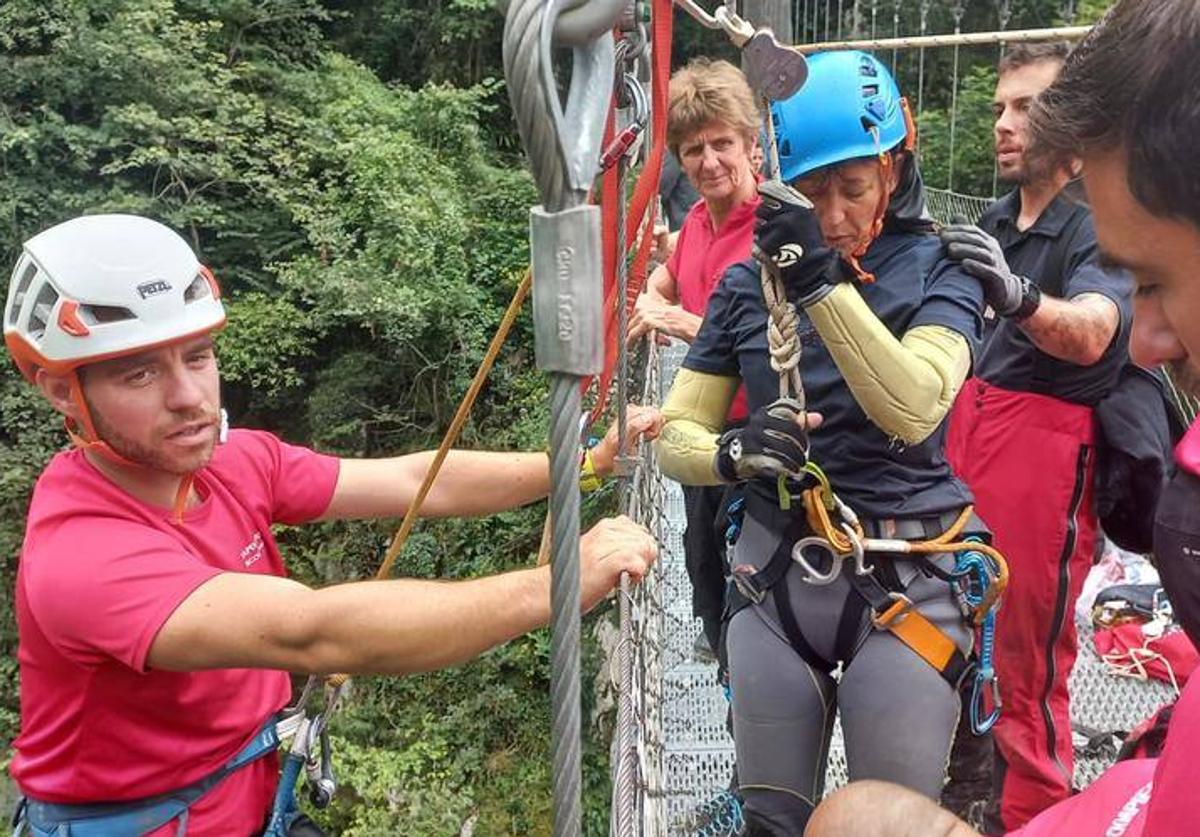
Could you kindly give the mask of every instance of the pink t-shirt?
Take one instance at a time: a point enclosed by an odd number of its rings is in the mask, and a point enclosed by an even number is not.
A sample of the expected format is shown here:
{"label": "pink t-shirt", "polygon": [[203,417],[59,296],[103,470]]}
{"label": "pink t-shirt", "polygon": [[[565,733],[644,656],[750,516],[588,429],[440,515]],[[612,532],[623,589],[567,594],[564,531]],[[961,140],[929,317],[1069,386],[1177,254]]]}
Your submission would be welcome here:
{"label": "pink t-shirt", "polygon": [[1190,678],[1177,703],[1170,721],[1164,747],[1155,772],[1153,794],[1146,819],[1145,836],[1150,837],[1193,837],[1200,832],[1200,799],[1197,795],[1200,781],[1200,678]]}
{"label": "pink t-shirt", "polygon": [[[690,313],[703,317],[711,294],[729,266],[746,260],[751,257],[756,211],[761,199],[756,194],[752,199],[734,208],[715,231],[704,200],[697,202],[689,211],[681,227],[673,253],[667,263],[667,269],[676,281],[681,307]],[[743,420],[749,414],[745,388],[740,386],[726,418],[731,422]]]}
{"label": "pink t-shirt", "polygon": [[1158,759],[1135,759],[1116,764],[1080,793],[1042,812],[1023,828],[1009,833],[1008,837],[1193,837],[1200,832],[1200,803],[1197,799],[1197,788],[1200,783],[1200,763],[1196,755],[1200,750],[1200,680],[1193,678],[1184,689],[1170,720],[1164,749]]}
{"label": "pink t-shirt", "polygon": [[[1007,837],[1137,837],[1161,834],[1146,828],[1148,805],[1156,792],[1153,780],[1157,759],[1136,759],[1118,763],[1105,772],[1099,779],[1079,793],[1044,811],[1022,828],[1008,833]],[[1168,832],[1173,835],[1194,834],[1189,830]]]}
{"label": "pink t-shirt", "polygon": [[[272,523],[298,524],[318,517],[330,504],[338,473],[338,459],[286,444],[264,431],[235,430],[195,478],[203,502],[186,513],[182,526],[172,522],[171,510],[144,505],[108,480],[77,450],[57,454],[42,474],[33,493],[16,585],[22,724],[11,772],[23,792],[42,801],[72,803],[137,799],[186,786],[223,765],[246,744],[267,717],[286,705],[291,693],[288,673],[255,669],[229,669],[183,673],[147,670],[146,657],[156,634],[177,606],[202,583],[223,572],[287,575],[271,530]],[[277,775],[277,760],[270,756],[226,779],[190,810],[188,835],[248,834],[259,828],[271,801]],[[154,832],[173,835],[173,825]]]}

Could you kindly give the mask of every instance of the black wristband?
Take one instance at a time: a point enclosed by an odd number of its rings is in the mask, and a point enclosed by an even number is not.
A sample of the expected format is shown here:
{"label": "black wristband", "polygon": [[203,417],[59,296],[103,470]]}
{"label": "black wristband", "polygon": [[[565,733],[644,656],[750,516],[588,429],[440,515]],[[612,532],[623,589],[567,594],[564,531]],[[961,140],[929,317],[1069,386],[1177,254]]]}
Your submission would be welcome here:
{"label": "black wristband", "polygon": [[1021,276],[1022,288],[1021,302],[1017,309],[1012,313],[1011,318],[1017,321],[1025,320],[1035,312],[1040,304],[1042,296],[1040,288],[1027,278]]}
{"label": "black wristband", "polygon": [[741,452],[741,444],[740,440],[741,428],[734,428],[724,432],[718,439],[718,449],[714,464],[716,473],[724,482],[733,483],[740,481],[736,467],[736,460],[740,458]]}

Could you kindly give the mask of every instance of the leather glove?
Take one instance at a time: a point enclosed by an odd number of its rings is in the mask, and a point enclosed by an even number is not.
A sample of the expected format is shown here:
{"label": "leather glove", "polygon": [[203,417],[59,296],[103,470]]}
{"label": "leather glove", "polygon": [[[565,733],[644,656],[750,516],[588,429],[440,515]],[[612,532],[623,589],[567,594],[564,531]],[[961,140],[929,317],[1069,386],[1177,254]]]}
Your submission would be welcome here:
{"label": "leather glove", "polygon": [[778,269],[789,296],[803,305],[809,305],[826,295],[840,278],[836,269],[838,253],[826,244],[812,203],[793,188],[777,181],[763,181],[758,188],[761,202],[756,212],[755,242],[752,251],[755,258],[762,263]]}
{"label": "leather glove", "polygon": [[967,273],[980,280],[987,303],[1001,316],[1023,319],[1032,314],[1040,301],[1040,292],[1035,284],[1011,271],[998,241],[978,227],[970,224],[953,224],[942,229],[939,235],[949,258],[959,262]]}
{"label": "leather glove", "polygon": [[809,446],[807,432],[801,423],[801,406],[796,400],[781,398],[752,412],[745,426],[728,431],[719,438],[715,466],[718,476],[731,483],[756,477],[776,478],[781,474],[799,479],[803,477]]}

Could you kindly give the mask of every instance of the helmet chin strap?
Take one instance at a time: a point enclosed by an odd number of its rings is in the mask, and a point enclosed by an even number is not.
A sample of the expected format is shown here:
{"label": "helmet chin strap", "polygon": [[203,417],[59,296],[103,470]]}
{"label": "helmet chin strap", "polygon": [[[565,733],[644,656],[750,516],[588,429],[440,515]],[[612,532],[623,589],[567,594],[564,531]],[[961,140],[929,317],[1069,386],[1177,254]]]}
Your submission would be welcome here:
{"label": "helmet chin strap", "polygon": [[[873,126],[871,130],[875,142],[880,165],[878,171],[881,188],[881,196],[871,225],[861,241],[846,258],[860,281],[866,283],[875,281],[875,276],[863,269],[859,261],[882,231],[887,211],[890,204],[891,191],[888,185],[890,176],[895,166],[895,162],[891,153],[882,149],[879,130]],[[902,97],[900,101],[900,105],[905,124],[906,133],[902,146],[904,150],[911,153],[915,151],[917,137],[916,126],[907,99]]]}
{"label": "helmet chin strap", "polygon": [[[76,371],[70,374],[70,387],[72,398],[79,412],[79,424],[69,417],[64,417],[64,426],[73,445],[81,450],[94,452],[118,467],[144,472],[154,470],[147,466],[122,456],[100,437],[96,429]],[[182,526],[188,501],[195,479],[195,472],[188,472],[181,477],[172,506],[172,521]],[[225,410],[221,407],[218,443],[225,443],[228,433],[228,418]]]}
{"label": "helmet chin strap", "polygon": [[874,241],[881,233],[890,199],[890,191],[888,187],[889,177],[894,165],[891,155],[886,152],[880,152],[878,173],[880,180],[881,197],[877,204],[872,222],[866,233],[854,249],[846,258],[861,283],[873,283],[876,277],[861,266],[860,260]]}

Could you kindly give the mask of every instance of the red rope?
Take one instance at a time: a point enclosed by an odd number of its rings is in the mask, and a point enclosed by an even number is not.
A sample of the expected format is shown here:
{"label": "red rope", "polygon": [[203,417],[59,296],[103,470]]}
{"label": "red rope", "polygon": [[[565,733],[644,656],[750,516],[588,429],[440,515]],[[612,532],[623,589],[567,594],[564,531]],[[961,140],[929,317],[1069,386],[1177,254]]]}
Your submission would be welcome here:
{"label": "red rope", "polygon": [[[630,313],[645,284],[655,222],[655,198],[658,193],[661,171],[665,150],[668,89],[670,72],[673,0],[652,0],[652,23],[651,142],[650,151],[636,183],[626,218],[626,247],[631,250],[641,228],[641,239],[629,270],[626,299],[622,302]],[[599,379],[598,400],[590,416],[593,422],[604,414],[614,373],[618,350],[617,282],[616,278],[618,258],[628,258],[628,253],[616,254],[617,224],[616,201],[621,199],[616,167],[604,173],[602,185],[602,231],[604,276],[605,332],[605,353],[604,370]],[[612,138],[613,114],[611,110],[605,136],[605,145]],[[590,378],[584,381],[585,388],[592,382]]]}

